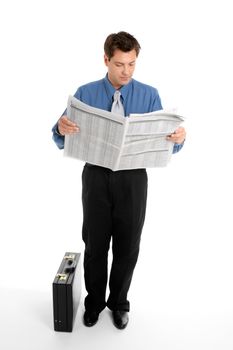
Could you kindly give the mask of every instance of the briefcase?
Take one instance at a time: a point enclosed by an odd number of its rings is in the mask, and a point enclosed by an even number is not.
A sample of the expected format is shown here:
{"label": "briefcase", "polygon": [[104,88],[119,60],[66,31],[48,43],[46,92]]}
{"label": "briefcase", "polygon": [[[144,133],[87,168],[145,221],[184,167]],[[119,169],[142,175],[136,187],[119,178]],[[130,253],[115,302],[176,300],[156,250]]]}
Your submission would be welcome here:
{"label": "briefcase", "polygon": [[80,300],[81,294],[81,253],[76,253],[66,252],[55,277],[53,283],[53,305],[54,327],[54,331],[67,332],[72,332],[74,322]]}

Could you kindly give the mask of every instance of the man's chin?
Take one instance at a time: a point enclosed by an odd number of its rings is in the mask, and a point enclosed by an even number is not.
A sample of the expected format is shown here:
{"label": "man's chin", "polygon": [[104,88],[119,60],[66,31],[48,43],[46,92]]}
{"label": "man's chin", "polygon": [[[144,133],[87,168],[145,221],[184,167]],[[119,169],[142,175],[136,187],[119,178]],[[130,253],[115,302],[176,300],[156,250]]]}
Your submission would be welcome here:
{"label": "man's chin", "polygon": [[121,84],[124,85],[126,85],[130,82],[131,78],[122,78],[121,80]]}

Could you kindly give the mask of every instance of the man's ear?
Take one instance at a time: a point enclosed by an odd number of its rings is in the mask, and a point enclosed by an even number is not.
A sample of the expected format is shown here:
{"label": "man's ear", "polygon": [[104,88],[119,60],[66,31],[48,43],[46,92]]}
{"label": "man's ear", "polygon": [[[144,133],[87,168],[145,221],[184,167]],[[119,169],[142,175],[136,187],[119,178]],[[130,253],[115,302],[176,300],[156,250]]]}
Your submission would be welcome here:
{"label": "man's ear", "polygon": [[106,66],[108,66],[109,60],[106,54],[104,54],[104,62]]}

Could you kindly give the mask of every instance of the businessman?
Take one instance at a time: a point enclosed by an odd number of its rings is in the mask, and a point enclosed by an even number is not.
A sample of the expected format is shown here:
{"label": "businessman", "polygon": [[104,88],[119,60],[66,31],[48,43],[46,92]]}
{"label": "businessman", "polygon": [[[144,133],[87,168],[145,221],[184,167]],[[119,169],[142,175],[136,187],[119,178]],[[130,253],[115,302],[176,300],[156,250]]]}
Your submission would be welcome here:
{"label": "businessman", "polygon": [[[147,194],[147,174],[146,169],[138,169],[114,171],[106,168],[86,163],[83,170],[82,179],[83,224],[82,237],[85,244],[84,261],[84,277],[87,294],[85,302],[84,324],[89,327],[93,326],[98,321],[100,312],[107,306],[112,312],[113,323],[119,329],[123,329],[128,325],[130,305],[127,297],[136,263],[138,258],[141,235],[145,217]],[[162,109],[161,101],[157,89],[132,79],[140,49],[138,41],[130,33],[122,32],[111,34],[106,38],[104,45],[104,62],[107,68],[107,74],[103,79],[89,83],[78,88],[74,96],[81,101],[91,106],[127,116],[131,113],[146,113]],[[77,125],[68,119],[65,111],[53,128],[53,138],[59,148],[63,149],[65,135],[82,132]],[[184,127],[180,127],[171,135],[166,137],[174,144],[173,153],[180,151],[183,146],[186,135]],[[108,253],[111,239],[112,241],[112,262],[108,280]],[[106,297],[106,288],[109,279],[109,295]]]}

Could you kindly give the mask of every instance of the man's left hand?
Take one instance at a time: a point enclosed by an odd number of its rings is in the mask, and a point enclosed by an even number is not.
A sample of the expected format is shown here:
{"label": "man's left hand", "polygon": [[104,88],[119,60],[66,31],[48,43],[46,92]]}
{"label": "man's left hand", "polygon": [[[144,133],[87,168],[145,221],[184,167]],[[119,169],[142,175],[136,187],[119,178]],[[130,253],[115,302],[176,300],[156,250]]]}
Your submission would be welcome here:
{"label": "man's left hand", "polygon": [[183,143],[186,137],[186,132],[184,128],[185,127],[180,127],[176,129],[172,134],[167,136],[167,140],[169,140],[177,144],[179,144]]}

